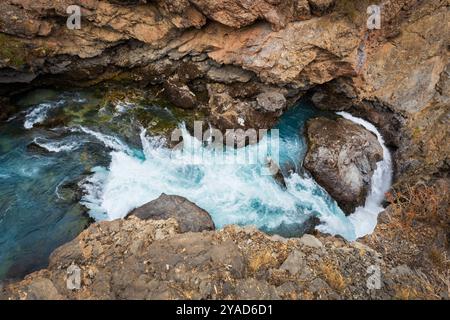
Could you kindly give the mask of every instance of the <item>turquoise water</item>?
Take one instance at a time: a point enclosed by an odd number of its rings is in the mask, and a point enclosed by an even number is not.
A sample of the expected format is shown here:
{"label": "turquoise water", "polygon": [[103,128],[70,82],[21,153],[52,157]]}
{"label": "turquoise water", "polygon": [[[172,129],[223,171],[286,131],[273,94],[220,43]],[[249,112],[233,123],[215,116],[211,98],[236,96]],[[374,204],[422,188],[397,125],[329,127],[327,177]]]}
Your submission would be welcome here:
{"label": "turquoise water", "polygon": [[[216,152],[199,142],[180,126],[184,144],[182,149],[174,151],[167,148],[152,125],[159,121],[174,127],[184,121],[172,110],[154,104],[138,105],[126,102],[103,106],[96,94],[88,91],[59,93],[40,89],[17,100],[22,111],[6,122],[0,124],[0,279],[22,276],[28,272],[45,266],[49,255],[56,247],[74,238],[89,222],[89,215],[97,220],[121,218],[134,208],[158,197],[162,192],[184,196],[210,212],[217,226],[222,227],[227,224],[254,225],[267,231],[291,230],[314,215],[322,220],[321,229],[334,234],[338,233],[350,238],[354,237],[354,228],[334,201],[311,179],[300,172],[299,166],[306,150],[305,141],[301,134],[304,122],[319,112],[303,102],[285,113],[276,128],[280,130],[279,163],[286,180],[287,190],[282,189],[270,175],[261,174],[265,167],[265,158],[270,152],[266,143],[270,136],[265,138],[258,144],[234,151],[221,152],[220,162]],[[253,156],[257,161],[251,165],[237,160]],[[141,120],[142,111],[150,120],[147,124]]]}

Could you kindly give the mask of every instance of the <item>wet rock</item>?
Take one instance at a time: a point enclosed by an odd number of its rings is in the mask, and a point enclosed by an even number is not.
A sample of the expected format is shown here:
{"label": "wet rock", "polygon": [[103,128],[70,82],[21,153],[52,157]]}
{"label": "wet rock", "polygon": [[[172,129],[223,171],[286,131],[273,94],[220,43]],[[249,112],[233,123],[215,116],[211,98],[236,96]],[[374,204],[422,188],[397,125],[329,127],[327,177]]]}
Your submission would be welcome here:
{"label": "wet rock", "polygon": [[229,146],[240,147],[256,143],[264,136],[265,132],[275,124],[280,114],[274,113],[266,113],[262,112],[255,107],[257,103],[253,98],[237,97],[233,97],[232,88],[223,84],[215,83],[207,85],[209,100],[210,115],[209,120],[213,126],[221,131],[223,135],[224,143]]}
{"label": "wet rock", "polygon": [[181,232],[198,232],[206,230],[214,230],[215,228],[214,224],[208,212],[200,208],[185,198],[173,195],[167,195],[163,193],[159,198],[148,203],[130,212],[128,216],[135,216],[143,220],[150,220],[148,219],[156,220],[172,218],[178,221]]}
{"label": "wet rock", "polygon": [[164,84],[164,93],[166,98],[172,103],[176,106],[185,109],[194,109],[198,104],[195,94],[190,90],[188,86],[177,81],[173,79],[167,80]]}
{"label": "wet rock", "polygon": [[306,234],[314,233],[317,226],[321,223],[319,218],[313,216],[306,219],[306,220],[301,223],[288,223],[283,221],[279,226],[270,228],[262,227],[261,229],[270,234],[280,235],[284,237],[290,237],[288,238],[296,237],[300,237]]}
{"label": "wet rock", "polygon": [[304,163],[305,168],[312,174],[315,179],[338,203],[343,210],[348,214],[352,213],[357,206],[363,205],[370,188],[371,178],[378,162],[383,159],[383,150],[375,135],[364,128],[345,119],[332,120],[325,118],[316,118],[308,121],[306,130],[308,141],[308,149]]}
{"label": "wet rock", "polygon": [[286,190],[287,188],[286,182],[284,178],[283,174],[279,166],[273,160],[269,158],[267,161],[266,165],[270,173],[276,182],[282,189]]}
{"label": "wet rock", "polygon": [[47,149],[34,142],[32,142],[28,144],[26,148],[28,152],[30,152],[36,154],[45,155],[50,153]]}

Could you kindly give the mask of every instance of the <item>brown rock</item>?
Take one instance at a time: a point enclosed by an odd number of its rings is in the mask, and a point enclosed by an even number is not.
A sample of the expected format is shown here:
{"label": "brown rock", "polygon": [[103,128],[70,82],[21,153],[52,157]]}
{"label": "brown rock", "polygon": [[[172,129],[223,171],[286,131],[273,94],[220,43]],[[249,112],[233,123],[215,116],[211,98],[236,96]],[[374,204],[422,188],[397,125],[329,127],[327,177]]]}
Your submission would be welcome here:
{"label": "brown rock", "polygon": [[323,15],[330,12],[335,4],[336,0],[308,0],[312,13],[319,16]]}
{"label": "brown rock", "polygon": [[352,213],[356,207],[363,204],[370,189],[371,178],[376,167],[376,163],[383,159],[383,150],[375,135],[364,128],[345,119],[332,120],[325,118],[316,118],[308,121],[306,130],[308,142],[308,149],[304,163],[305,168],[310,172],[315,179],[338,203],[343,210],[348,214]]}
{"label": "brown rock", "polygon": [[267,92],[264,92],[260,94],[256,97],[258,109],[259,107],[263,112],[267,112],[271,113],[280,112],[286,107],[286,99],[282,93],[275,91],[271,91]]}
{"label": "brown rock", "polygon": [[164,94],[167,99],[176,106],[185,109],[194,109],[198,104],[195,94],[191,91],[187,85],[172,79],[168,80],[164,83]]}

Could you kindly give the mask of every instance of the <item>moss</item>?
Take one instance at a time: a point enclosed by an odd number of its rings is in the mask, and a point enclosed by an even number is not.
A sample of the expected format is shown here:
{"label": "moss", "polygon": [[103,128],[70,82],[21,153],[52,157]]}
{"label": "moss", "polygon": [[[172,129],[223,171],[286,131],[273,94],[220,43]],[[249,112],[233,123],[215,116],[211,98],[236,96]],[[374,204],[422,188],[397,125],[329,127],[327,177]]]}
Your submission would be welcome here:
{"label": "moss", "polygon": [[26,64],[27,57],[26,52],[26,47],[24,43],[13,37],[2,33],[0,33],[0,59],[5,61],[10,65],[17,68],[22,66]]}

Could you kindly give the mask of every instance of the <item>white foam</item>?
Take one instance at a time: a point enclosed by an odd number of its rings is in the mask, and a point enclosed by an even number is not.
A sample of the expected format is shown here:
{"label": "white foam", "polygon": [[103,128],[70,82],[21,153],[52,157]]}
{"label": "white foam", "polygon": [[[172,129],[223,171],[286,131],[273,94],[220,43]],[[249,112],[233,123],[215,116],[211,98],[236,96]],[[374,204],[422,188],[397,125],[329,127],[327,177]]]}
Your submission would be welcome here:
{"label": "white foam", "polygon": [[42,103],[30,109],[25,116],[24,128],[29,129],[33,128],[35,124],[42,123],[47,117],[48,112],[53,109],[58,107],[64,104],[65,101],[62,100],[55,103]]}
{"label": "white foam", "polygon": [[115,116],[123,114],[127,112],[135,106],[135,104],[125,101],[119,101],[115,106],[115,112],[116,110]]}
{"label": "white foam", "polygon": [[[311,178],[303,178],[296,174],[287,179],[287,191],[283,190],[270,176],[260,174],[265,167],[268,145],[265,141],[266,137],[258,144],[235,150],[217,152],[211,148],[203,146],[201,142],[189,135],[186,129],[182,127],[183,147],[173,150],[163,147],[159,140],[148,138],[143,130],[141,137],[145,159],[139,159],[124,151],[115,151],[111,153],[112,160],[108,170],[97,168],[92,176],[83,184],[86,194],[82,201],[90,210],[91,215],[98,220],[111,220],[123,217],[133,209],[155,199],[162,193],[184,196],[206,210],[212,215],[217,227],[232,224],[252,225],[271,228],[279,226],[283,222],[288,224],[302,222],[312,215],[319,215],[324,224],[321,228],[326,228],[327,232],[353,238],[354,234],[353,227],[339,208]],[[249,157],[259,158],[256,165],[248,165],[245,161]]]}
{"label": "white foam", "polygon": [[363,207],[356,208],[354,213],[349,216],[349,218],[355,229],[356,235],[358,238],[372,233],[377,224],[378,214],[383,211],[382,203],[386,192],[388,192],[392,183],[392,158],[388,149],[385,145],[384,139],[374,125],[360,118],[351,115],[345,112],[338,112],[337,114],[349,120],[362,126],[376,135],[379,142],[383,150],[383,160],[379,161],[372,177],[371,182],[371,189]]}
{"label": "white foam", "polygon": [[72,141],[73,142],[63,141],[47,141],[46,139],[38,137],[34,139],[34,143],[50,152],[58,153],[59,152],[65,152],[72,151],[80,147],[80,142]]}
{"label": "white foam", "polygon": [[113,136],[112,136],[96,131],[90,129],[82,126],[77,127],[79,128],[71,128],[70,130],[74,132],[80,131],[92,136],[102,143],[107,147],[116,151],[120,151],[125,152],[129,154],[132,154],[132,150],[124,143],[118,138]]}

